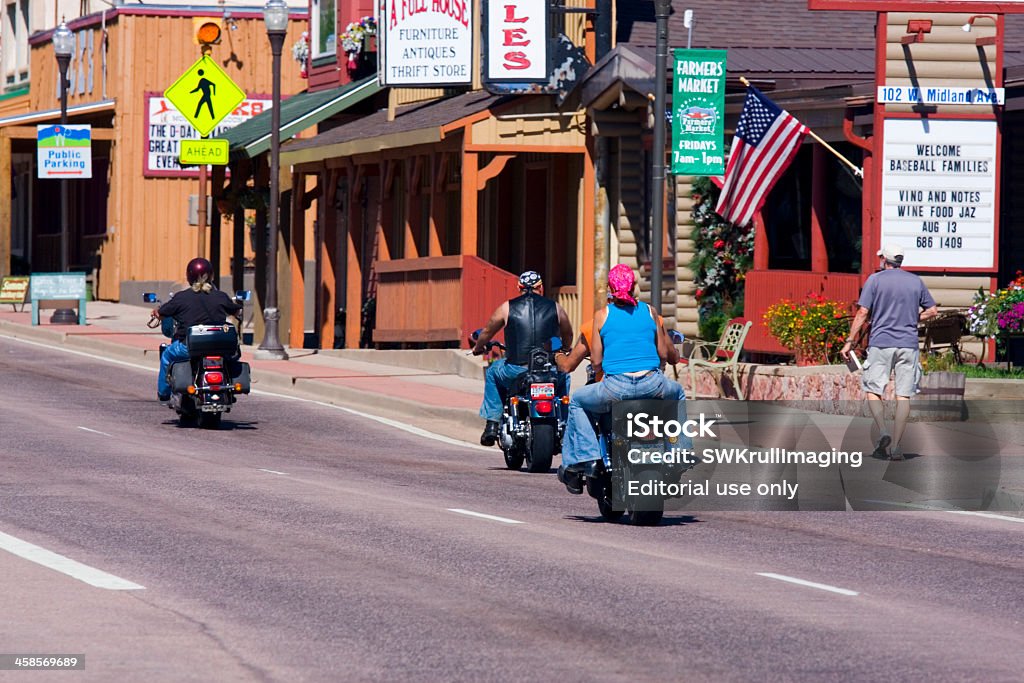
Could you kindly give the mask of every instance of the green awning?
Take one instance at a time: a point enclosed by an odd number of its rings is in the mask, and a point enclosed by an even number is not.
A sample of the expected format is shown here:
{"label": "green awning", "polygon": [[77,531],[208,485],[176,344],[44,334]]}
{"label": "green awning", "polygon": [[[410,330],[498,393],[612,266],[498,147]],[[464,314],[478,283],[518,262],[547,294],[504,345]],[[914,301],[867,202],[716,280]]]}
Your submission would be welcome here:
{"label": "green awning", "polygon": [[[280,110],[281,117],[280,138],[282,142],[380,91],[376,75],[340,87],[322,91],[301,93],[283,101]],[[231,159],[253,158],[269,150],[271,145],[271,110],[268,110],[235,127],[218,137],[229,142]]]}

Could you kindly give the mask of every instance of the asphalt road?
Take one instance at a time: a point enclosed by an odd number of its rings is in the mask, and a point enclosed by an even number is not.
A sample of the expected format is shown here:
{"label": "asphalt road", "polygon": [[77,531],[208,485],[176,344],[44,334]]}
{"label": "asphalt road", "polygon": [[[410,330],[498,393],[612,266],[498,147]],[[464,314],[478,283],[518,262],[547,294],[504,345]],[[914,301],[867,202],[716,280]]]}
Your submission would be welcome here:
{"label": "asphalt road", "polygon": [[[259,394],[243,398],[218,432],[178,428],[171,412],[155,404],[152,373],[0,338],[0,532],[143,587],[108,591],[0,549],[0,653],[81,653],[87,669],[60,677],[94,681],[316,681],[837,680],[1020,681],[1024,673],[1024,524],[1005,518],[930,512],[884,513],[709,513],[694,517],[668,516],[663,527],[639,528],[600,522],[593,499],[569,496],[553,476],[506,472],[499,453],[465,448],[405,432],[331,407]],[[0,680],[54,680],[56,674],[0,672]]]}

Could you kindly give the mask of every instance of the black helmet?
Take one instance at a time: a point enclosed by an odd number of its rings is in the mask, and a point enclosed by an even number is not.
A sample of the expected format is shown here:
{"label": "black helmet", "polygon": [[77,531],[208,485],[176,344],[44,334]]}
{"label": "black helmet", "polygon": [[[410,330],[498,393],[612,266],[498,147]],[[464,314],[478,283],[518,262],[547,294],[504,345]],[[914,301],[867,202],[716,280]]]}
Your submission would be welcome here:
{"label": "black helmet", "polygon": [[188,264],[186,270],[186,274],[187,280],[190,285],[198,281],[202,276],[206,276],[207,281],[212,280],[213,274],[213,265],[205,258],[198,257],[191,260]]}

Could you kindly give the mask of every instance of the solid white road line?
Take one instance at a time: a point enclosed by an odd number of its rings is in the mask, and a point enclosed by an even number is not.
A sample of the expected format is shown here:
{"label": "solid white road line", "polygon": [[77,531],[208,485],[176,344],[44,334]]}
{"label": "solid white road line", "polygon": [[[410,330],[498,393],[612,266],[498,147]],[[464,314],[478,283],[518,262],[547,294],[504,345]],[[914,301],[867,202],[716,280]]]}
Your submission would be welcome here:
{"label": "solid white road line", "polygon": [[418,436],[455,446],[469,449],[494,453],[496,449],[484,447],[480,445],[448,437],[390,419],[346,407],[320,401],[270,392],[265,390],[257,390],[253,389],[252,393],[283,399],[303,402],[338,410],[354,415],[375,421]]}
{"label": "solid white road line", "polygon": [[287,473],[268,469],[261,468],[257,468],[259,472],[260,471],[273,474],[280,475],[287,475]]}
{"label": "solid white road line", "polygon": [[82,426],[78,426],[77,428],[84,431],[96,434],[112,437],[112,435],[101,431],[92,429]]}
{"label": "solid white road line", "polygon": [[858,596],[858,592],[846,589],[809,581],[797,578],[779,574],[758,572],[757,575],[803,586],[836,593],[847,596]]}
{"label": "solid white road line", "polygon": [[22,558],[62,573],[93,586],[110,590],[137,590],[145,588],[140,585],[86,565],[7,534],[0,532],[0,548]]}
{"label": "solid white road line", "polygon": [[460,514],[499,522],[507,524],[525,524],[525,522],[511,519],[472,511],[464,509],[449,508],[448,511]]}
{"label": "solid white road line", "polygon": [[[387,425],[414,435],[452,445],[473,450],[495,452],[494,448],[489,448],[473,443],[451,438],[393,420],[342,406],[315,400],[275,393],[263,390],[254,389],[252,393],[271,397],[308,403],[342,411]],[[80,356],[96,361],[111,363],[148,372],[153,372],[154,368],[142,365],[94,355],[83,352],[0,334],[2,338],[13,341]]]}
{"label": "solid white road line", "polygon": [[1024,523],[1024,517],[1014,517],[992,513],[971,511],[953,510],[946,511],[952,514],[969,515],[1019,523]]}

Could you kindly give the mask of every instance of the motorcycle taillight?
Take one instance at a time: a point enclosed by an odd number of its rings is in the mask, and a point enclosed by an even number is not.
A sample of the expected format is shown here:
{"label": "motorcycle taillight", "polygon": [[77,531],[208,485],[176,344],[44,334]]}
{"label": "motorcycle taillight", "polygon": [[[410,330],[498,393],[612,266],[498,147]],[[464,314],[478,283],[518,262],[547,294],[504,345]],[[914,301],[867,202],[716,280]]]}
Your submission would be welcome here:
{"label": "motorcycle taillight", "polygon": [[204,379],[208,385],[221,385],[224,381],[224,376],[222,372],[205,372]]}
{"label": "motorcycle taillight", "polygon": [[550,414],[553,409],[553,402],[550,400],[539,400],[534,402],[534,408],[538,414]]}
{"label": "motorcycle taillight", "polygon": [[203,366],[208,367],[217,368],[222,367],[223,363],[222,357],[214,356],[203,357]]}

